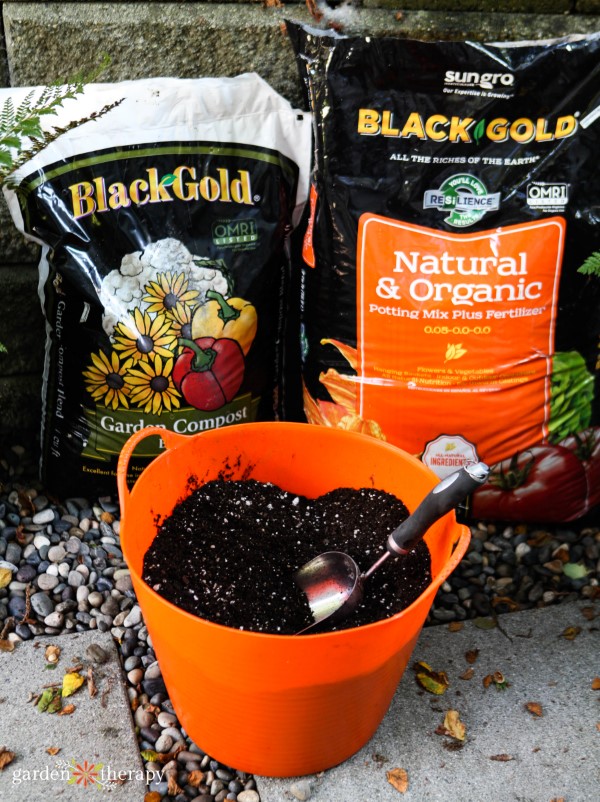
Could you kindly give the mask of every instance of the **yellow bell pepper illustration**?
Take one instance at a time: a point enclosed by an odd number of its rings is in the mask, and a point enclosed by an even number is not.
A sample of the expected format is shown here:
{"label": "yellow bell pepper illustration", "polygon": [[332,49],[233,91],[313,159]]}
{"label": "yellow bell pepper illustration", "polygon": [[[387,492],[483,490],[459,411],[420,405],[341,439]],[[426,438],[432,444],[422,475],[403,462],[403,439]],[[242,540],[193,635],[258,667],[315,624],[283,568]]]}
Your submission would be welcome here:
{"label": "yellow bell pepper illustration", "polygon": [[194,340],[202,337],[227,338],[237,340],[245,356],[248,352],[256,335],[257,327],[257,315],[255,307],[244,299],[236,297],[225,299],[221,293],[210,289],[206,294],[208,300],[195,311],[191,323],[191,333]]}

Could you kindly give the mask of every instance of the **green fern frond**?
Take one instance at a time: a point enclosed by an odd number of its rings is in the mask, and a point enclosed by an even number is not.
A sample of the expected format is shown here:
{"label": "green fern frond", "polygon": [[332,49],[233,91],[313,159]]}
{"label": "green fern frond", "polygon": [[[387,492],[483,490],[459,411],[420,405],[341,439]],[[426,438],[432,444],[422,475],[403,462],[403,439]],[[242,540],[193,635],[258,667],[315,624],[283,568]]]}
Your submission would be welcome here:
{"label": "green fern frond", "polygon": [[108,54],[103,54],[101,63],[86,74],[82,72],[64,82],[58,82],[37,90],[30,91],[15,109],[12,97],[7,99],[0,110],[0,186],[5,184],[14,188],[9,175],[66,131],[102,116],[120,104],[121,100],[110,104],[82,119],[74,121],[62,127],[51,127],[44,131],[41,124],[41,117],[55,115],[66,100],[75,99],[83,92],[86,84],[95,80],[111,62]]}
{"label": "green fern frond", "polygon": [[579,267],[577,272],[587,275],[591,275],[600,276],[600,252],[596,251],[586,258],[582,265]]}

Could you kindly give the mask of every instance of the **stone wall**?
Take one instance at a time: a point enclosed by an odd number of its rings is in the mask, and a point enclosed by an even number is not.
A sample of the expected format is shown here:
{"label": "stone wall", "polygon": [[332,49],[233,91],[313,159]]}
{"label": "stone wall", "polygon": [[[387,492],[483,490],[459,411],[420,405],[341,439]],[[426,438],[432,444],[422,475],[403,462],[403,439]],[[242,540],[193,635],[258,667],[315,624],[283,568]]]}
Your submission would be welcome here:
{"label": "stone wall", "polygon": [[[313,20],[304,2],[276,6],[277,0],[261,2],[148,2],[139,0],[125,3],[2,2],[0,80],[4,86],[42,85],[67,78],[82,70],[90,70],[101,62],[104,51],[111,56],[111,65],[102,75],[103,82],[163,75],[182,77],[235,74],[255,70],[293,103],[300,103],[300,88],[292,51],[285,33],[285,17],[308,22]],[[322,0],[314,0],[325,12],[324,20],[341,24],[346,32],[428,39],[470,39],[490,41],[549,38],[574,33],[585,33],[600,30],[600,0],[366,0],[331,12]],[[40,422],[44,339],[44,326],[37,293],[37,247],[27,244],[14,228],[2,199],[0,203],[0,339],[9,352],[0,356],[0,438],[17,436],[22,442],[36,437]]]}

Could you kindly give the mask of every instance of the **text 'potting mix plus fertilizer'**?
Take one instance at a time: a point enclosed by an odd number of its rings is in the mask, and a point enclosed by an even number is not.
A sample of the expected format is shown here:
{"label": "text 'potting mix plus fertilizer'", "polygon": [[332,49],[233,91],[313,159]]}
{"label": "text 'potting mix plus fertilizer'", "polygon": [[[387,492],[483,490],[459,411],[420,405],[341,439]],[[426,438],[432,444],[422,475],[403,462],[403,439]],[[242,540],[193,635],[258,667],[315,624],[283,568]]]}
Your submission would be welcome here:
{"label": "text 'potting mix plus fertilizer'", "polygon": [[[277,410],[288,265],[285,243],[301,212],[307,194],[311,128],[308,115],[299,113],[255,74],[195,80],[157,79],[88,86],[75,106],[67,104],[51,122],[58,127],[74,117],[80,120],[115,102],[121,102],[105,115],[69,130],[16,171],[13,189],[5,191],[13,218],[20,230],[42,245],[39,285],[47,332],[44,394],[42,470],[47,484],[64,492],[114,487],[117,457],[129,435],[153,424],[185,435],[259,419],[272,419]],[[133,477],[164,445],[155,439],[144,444],[131,466]],[[28,90],[2,90],[25,97]]]}
{"label": "text 'potting mix plus fertilizer'", "polygon": [[494,465],[489,482],[471,496],[471,514],[480,518],[527,521],[569,521],[589,513],[600,503],[600,102],[600,35],[536,43],[419,42],[399,39],[343,36],[288,23],[307,97],[314,116],[315,162],[311,191],[311,217],[304,243],[302,289],[302,348],[305,413],[310,422],[365,432],[408,450],[443,478],[471,459]]}

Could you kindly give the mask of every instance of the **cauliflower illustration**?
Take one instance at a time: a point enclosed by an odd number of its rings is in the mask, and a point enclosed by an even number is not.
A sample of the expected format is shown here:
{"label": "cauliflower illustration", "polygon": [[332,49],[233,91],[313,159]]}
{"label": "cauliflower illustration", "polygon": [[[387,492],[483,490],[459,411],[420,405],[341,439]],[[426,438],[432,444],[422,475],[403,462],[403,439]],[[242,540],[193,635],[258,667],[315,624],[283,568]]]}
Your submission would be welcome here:
{"label": "cauliflower illustration", "polygon": [[[152,285],[160,290],[161,277],[170,276],[179,288],[190,295],[194,295],[196,304],[202,304],[206,299],[206,293],[210,290],[225,294],[230,290],[223,260],[214,261],[208,258],[192,254],[184,244],[175,238],[165,238],[148,245],[143,250],[124,255],[119,269],[112,270],[103,280],[100,291],[100,299],[104,307],[103,328],[108,336],[112,336],[116,325],[121,321],[130,320],[132,308],[138,308],[143,312],[149,308],[152,302],[148,297],[148,287]],[[167,305],[170,299],[164,298]]]}

